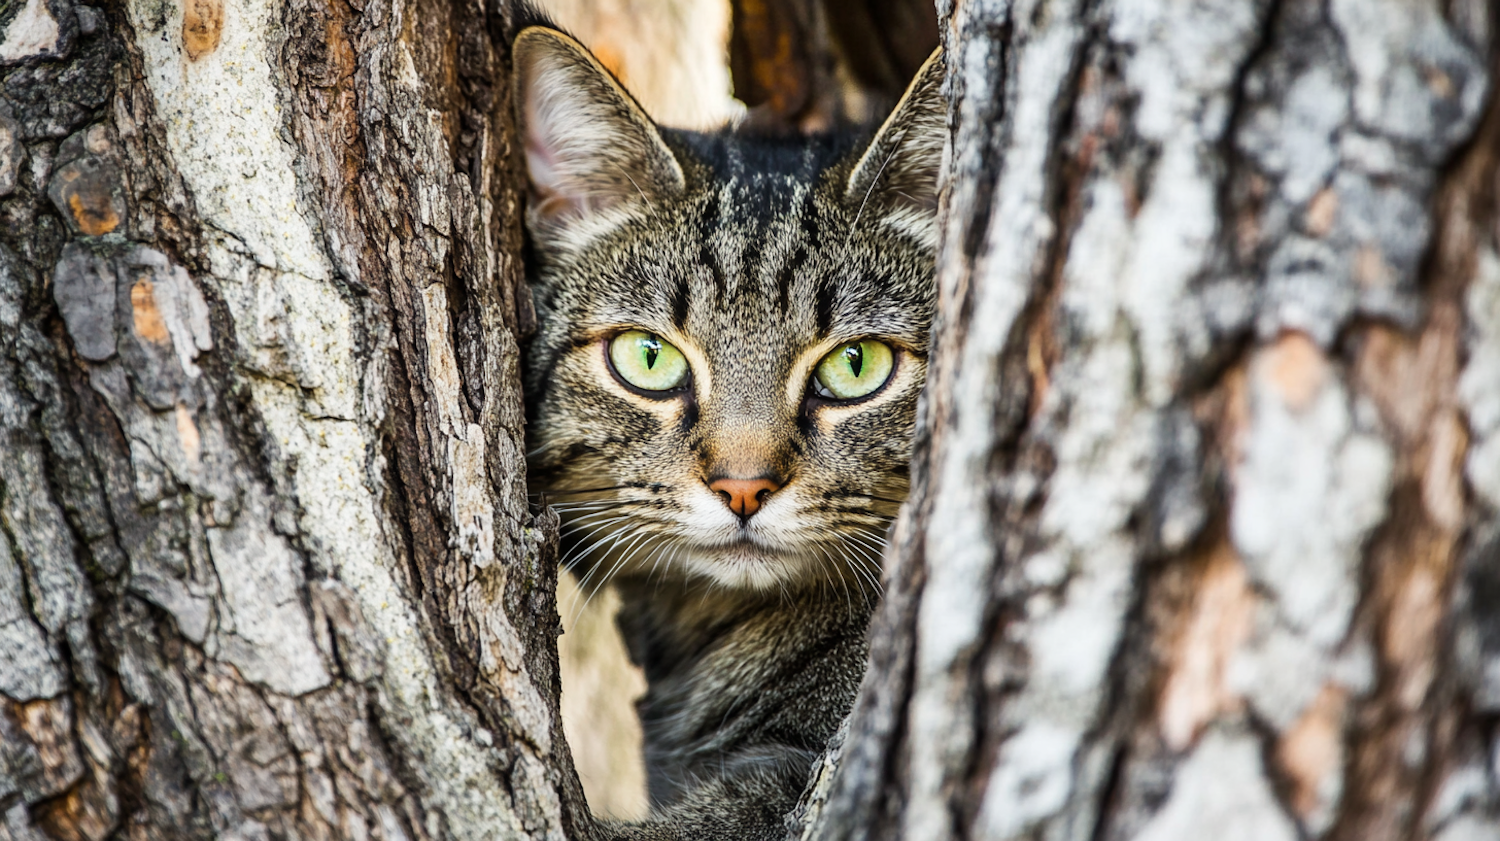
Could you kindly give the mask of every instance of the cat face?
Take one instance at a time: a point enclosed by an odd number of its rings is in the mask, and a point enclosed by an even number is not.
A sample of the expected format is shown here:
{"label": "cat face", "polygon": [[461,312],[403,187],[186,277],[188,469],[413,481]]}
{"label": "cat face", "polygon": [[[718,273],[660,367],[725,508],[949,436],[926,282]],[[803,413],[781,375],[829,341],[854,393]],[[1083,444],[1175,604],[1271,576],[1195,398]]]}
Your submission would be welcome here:
{"label": "cat face", "polygon": [[930,60],[893,116],[871,142],[826,137],[782,142],[657,129],[581,46],[551,29],[523,31],[516,44],[517,88],[531,180],[532,277],[541,326],[528,358],[531,480],[561,511],[570,556],[608,575],[658,573],[755,591],[821,581],[874,579],[887,526],[907,492],[909,455],[931,321],[936,179],[945,137],[938,60]]}

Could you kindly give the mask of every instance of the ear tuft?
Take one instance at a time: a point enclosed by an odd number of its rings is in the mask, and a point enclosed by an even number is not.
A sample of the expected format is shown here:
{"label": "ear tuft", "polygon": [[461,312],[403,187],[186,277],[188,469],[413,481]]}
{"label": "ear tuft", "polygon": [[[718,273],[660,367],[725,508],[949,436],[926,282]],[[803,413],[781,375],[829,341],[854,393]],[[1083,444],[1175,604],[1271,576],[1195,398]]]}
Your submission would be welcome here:
{"label": "ear tuft", "polygon": [[513,52],[518,113],[531,187],[531,215],[545,226],[564,226],[583,220],[617,222],[634,211],[645,211],[655,199],[680,193],[686,184],[681,166],[638,104],[580,43],[557,30],[536,26],[523,30],[516,38]]}
{"label": "ear tuft", "polygon": [[935,240],[936,213],[938,201],[938,180],[947,139],[947,104],[941,91],[945,68],[942,51],[939,47],[923,64],[902,98],[857,162],[849,177],[845,199],[866,216],[875,215],[922,238]]}

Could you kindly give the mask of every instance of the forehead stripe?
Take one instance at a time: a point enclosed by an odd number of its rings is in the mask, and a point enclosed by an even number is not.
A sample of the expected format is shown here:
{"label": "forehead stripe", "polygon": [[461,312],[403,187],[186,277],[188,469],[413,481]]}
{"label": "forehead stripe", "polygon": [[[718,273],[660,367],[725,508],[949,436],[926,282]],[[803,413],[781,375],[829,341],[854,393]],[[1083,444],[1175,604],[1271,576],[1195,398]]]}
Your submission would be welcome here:
{"label": "forehead stripe", "polygon": [[699,246],[698,258],[700,263],[711,275],[718,304],[722,306],[726,288],[726,283],[721,265],[711,245],[714,233],[720,225],[722,199],[706,202],[704,210],[699,220],[698,242]]}
{"label": "forehead stripe", "polygon": [[790,297],[791,285],[808,262],[811,248],[818,242],[818,223],[812,207],[810,196],[805,196],[796,216],[800,227],[801,236],[791,259],[782,269],[777,278],[778,307],[782,312],[790,314]]}
{"label": "forehead stripe", "polygon": [[815,295],[816,313],[816,321],[818,334],[825,337],[830,334],[832,325],[833,299],[833,290],[827,275],[818,278]]}
{"label": "forehead stripe", "polygon": [[684,275],[678,275],[669,295],[670,315],[673,326],[680,332],[685,331],[689,305],[688,299],[690,279]]}
{"label": "forehead stripe", "polygon": [[798,243],[790,259],[784,262],[777,273],[776,279],[777,283],[778,307],[783,313],[789,313],[790,299],[790,288],[795,278],[801,271],[808,261],[809,251],[807,242],[803,241]]}

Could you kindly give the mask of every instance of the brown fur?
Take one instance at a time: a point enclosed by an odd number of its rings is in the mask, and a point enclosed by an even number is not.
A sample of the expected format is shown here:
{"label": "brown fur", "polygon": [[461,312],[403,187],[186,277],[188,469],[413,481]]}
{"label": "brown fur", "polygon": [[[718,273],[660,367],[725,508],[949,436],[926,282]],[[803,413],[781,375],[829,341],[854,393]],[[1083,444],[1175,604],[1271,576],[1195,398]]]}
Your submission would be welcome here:
{"label": "brown fur", "polygon": [[[906,492],[908,460],[933,304],[932,272],[936,179],[943,143],[940,63],[931,61],[876,138],[824,137],[788,142],[660,130],[585,49],[555,29],[531,28],[516,39],[517,91],[532,177],[532,274],[541,324],[527,364],[533,486],[545,490],[565,519],[565,557],[580,573],[586,591],[612,581],[622,594],[621,628],[650,688],[640,705],[653,811],[644,823],[614,826],[618,838],[751,839],[777,837],[817,755],[848,711],[865,663],[864,636],[887,528]],[[887,383],[867,398],[845,402],[817,398],[808,382],[819,360],[846,341],[876,338],[894,349],[897,362]],[[682,351],[692,372],[678,391],[647,393],[625,384],[609,363],[608,341],[629,328],[656,334]],[[708,484],[722,477],[765,478],[776,486],[753,516],[738,518]]]}

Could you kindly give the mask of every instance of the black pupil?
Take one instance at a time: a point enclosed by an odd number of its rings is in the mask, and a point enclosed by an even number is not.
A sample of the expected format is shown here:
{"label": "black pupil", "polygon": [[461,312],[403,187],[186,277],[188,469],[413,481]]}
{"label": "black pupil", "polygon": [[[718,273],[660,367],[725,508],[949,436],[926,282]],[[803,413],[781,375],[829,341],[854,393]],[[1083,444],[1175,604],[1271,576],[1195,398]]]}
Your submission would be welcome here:
{"label": "black pupil", "polygon": [[659,354],[661,347],[660,341],[654,337],[649,337],[642,340],[641,344],[644,349],[646,367],[649,369],[653,368]]}
{"label": "black pupil", "polygon": [[862,345],[848,345],[844,350],[844,355],[852,373],[856,378],[861,375],[863,360]]}

